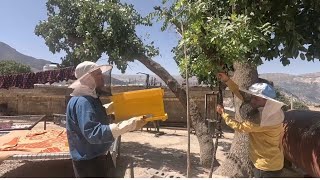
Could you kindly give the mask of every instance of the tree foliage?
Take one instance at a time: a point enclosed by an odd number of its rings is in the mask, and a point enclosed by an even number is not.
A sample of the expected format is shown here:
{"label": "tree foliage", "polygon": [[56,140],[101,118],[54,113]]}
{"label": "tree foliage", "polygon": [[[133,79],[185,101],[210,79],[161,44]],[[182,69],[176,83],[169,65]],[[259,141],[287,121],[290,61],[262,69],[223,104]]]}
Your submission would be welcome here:
{"label": "tree foliage", "polygon": [[[133,5],[123,3],[119,0],[48,0],[46,5],[47,9],[48,19],[44,21],[39,22],[35,29],[35,34],[43,38],[52,53],[63,51],[67,54],[62,60],[64,65],[76,65],[84,60],[96,61],[105,53],[108,57],[109,64],[114,64],[124,72],[129,62],[136,60],[140,62],[162,79],[174,94],[185,109],[187,108],[187,98],[185,89],[178,82],[170,73],[151,58],[158,54],[158,50],[154,47],[152,42],[148,44],[143,43],[142,38],[136,34],[136,27],[139,26],[147,27],[151,25],[151,16],[142,17],[134,8]],[[191,100],[190,103],[194,108],[190,108],[190,117],[200,145],[200,163],[204,165],[209,165],[211,161],[213,145],[212,138],[208,133],[207,127],[195,102]]]}
{"label": "tree foliage", "polygon": [[0,75],[19,74],[17,73],[27,73],[31,72],[31,68],[29,66],[19,63],[16,62],[12,60],[2,60],[4,61],[0,61]]}
{"label": "tree foliage", "polygon": [[[288,65],[291,60],[299,57],[303,60],[313,61],[319,58],[320,54],[320,2],[315,0],[295,0],[291,1],[287,0],[280,1],[236,0],[175,0],[171,1],[165,0],[162,7],[155,7],[156,11],[155,15],[164,21],[163,29],[173,25],[182,36],[178,46],[174,48],[175,58],[182,72],[189,66],[189,71],[191,75],[197,76],[199,80],[211,85],[215,86],[217,82],[215,74],[219,71],[231,70],[235,69],[234,79],[240,87],[247,88],[252,84],[258,81],[258,75],[256,67],[263,63],[263,58],[270,61],[278,57],[283,65]],[[234,177],[248,177],[253,176],[248,153],[248,135],[243,133],[236,132],[228,155],[222,166],[219,167],[216,173],[223,176]],[[237,120],[242,121],[239,115],[240,100],[235,99],[236,116]],[[188,58],[184,59],[184,46],[188,49]]]}
{"label": "tree foliage", "polygon": [[[183,72],[188,62],[192,75],[197,76],[200,80],[213,85],[215,82],[214,74],[226,66],[228,69],[232,69],[233,62],[238,61],[253,63],[257,65],[262,64],[262,59],[271,60],[279,58],[283,65],[288,65],[291,59],[300,58],[303,60],[313,61],[320,58],[320,2],[315,0],[273,1],[241,0],[231,0],[227,1],[211,0],[175,0],[171,5],[162,7],[157,7],[158,11],[157,15],[164,20],[164,29],[170,24],[174,24],[182,34],[181,23],[184,27],[183,37],[179,45],[174,50],[176,56],[176,60]],[[188,47],[190,58],[187,63],[183,56],[183,44]],[[165,6],[167,1],[164,1]]]}
{"label": "tree foliage", "polygon": [[[62,59],[64,65],[76,65],[84,60],[96,61],[105,53],[108,57],[109,64],[114,64],[123,72],[126,70],[128,63],[137,60],[162,79],[174,94],[185,109],[187,108],[187,99],[185,90],[169,72],[151,58],[158,54],[158,50],[154,47],[152,42],[149,44],[144,44],[141,37],[137,36],[136,31],[137,26],[147,27],[151,25],[151,16],[142,17],[134,8],[133,5],[123,3],[119,0],[48,0],[46,4],[47,8],[48,19],[44,21],[39,22],[35,29],[35,34],[43,38],[50,51],[54,53],[62,51],[66,52],[66,56]],[[212,140],[201,114],[194,101],[190,100],[190,104],[194,106],[190,110],[190,117],[200,145],[200,157],[202,165],[207,165],[211,163],[213,145]]]}
{"label": "tree foliage", "polygon": [[67,55],[62,59],[64,65],[76,65],[81,62],[86,60],[93,61],[97,61],[105,53],[108,57],[109,64],[114,64],[123,72],[126,70],[128,62],[134,61],[134,57],[140,54],[146,54],[150,56],[156,55],[158,52],[152,44],[144,44],[141,39],[136,34],[136,26],[151,26],[151,22],[149,17],[143,17],[134,9],[133,5],[122,3],[118,0],[49,0],[46,4],[48,15],[48,19],[40,22],[35,29],[35,34],[44,38],[46,44],[52,53],[64,51]]}

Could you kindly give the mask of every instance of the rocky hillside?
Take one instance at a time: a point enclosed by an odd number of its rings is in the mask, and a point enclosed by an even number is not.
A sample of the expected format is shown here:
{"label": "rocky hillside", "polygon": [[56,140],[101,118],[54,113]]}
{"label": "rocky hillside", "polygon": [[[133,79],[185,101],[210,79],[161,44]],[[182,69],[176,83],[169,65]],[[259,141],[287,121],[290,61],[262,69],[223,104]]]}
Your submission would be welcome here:
{"label": "rocky hillside", "polygon": [[0,41],[0,61],[5,60],[13,60],[20,63],[27,65],[29,65],[33,71],[40,71],[42,70],[44,65],[52,62],[45,60],[41,59],[37,59],[33,57],[25,55],[17,51],[13,48],[8,45],[7,44]]}
{"label": "rocky hillside", "polygon": [[[144,85],[146,80],[146,75],[140,75],[142,74],[136,75],[125,75],[113,74],[112,76],[115,78],[124,82],[127,82],[127,84],[137,84]],[[166,85],[165,84],[158,76],[154,75],[150,75],[149,80],[151,83],[151,79],[154,78],[156,79],[156,84],[162,83],[162,85]],[[191,77],[189,81],[190,85],[190,86],[194,86],[198,85],[198,82],[196,78],[194,76],[192,79]],[[184,80],[181,76],[177,75],[173,75],[173,76],[181,85],[184,81]]]}
{"label": "rocky hillside", "polygon": [[305,102],[310,105],[315,105],[320,104],[320,73],[316,73],[300,75],[294,75],[275,73],[270,73],[268,74],[261,74],[260,77],[261,77],[274,82],[275,86],[287,94],[293,94],[295,98],[299,99]]}
{"label": "rocky hillside", "polygon": [[[305,104],[310,105],[316,105],[320,104],[320,73],[306,74],[297,76],[288,74],[274,73],[267,74],[261,74],[260,77],[268,80],[273,81],[276,87],[283,96],[290,99],[293,93],[293,101],[299,101]],[[113,75],[113,77],[129,84],[139,84],[144,85],[146,76],[144,75]],[[190,86],[198,85],[196,78],[190,79]],[[184,79],[180,76],[174,76],[178,81],[179,83],[183,83]],[[156,78],[158,83],[160,82],[164,85],[160,78],[156,76],[149,76],[151,81],[151,77]]]}

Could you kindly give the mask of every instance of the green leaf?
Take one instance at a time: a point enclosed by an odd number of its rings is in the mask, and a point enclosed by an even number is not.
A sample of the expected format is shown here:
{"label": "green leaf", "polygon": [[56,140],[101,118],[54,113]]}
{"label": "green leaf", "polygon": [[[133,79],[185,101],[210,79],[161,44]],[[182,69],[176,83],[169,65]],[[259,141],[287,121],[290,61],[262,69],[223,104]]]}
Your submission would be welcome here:
{"label": "green leaf", "polygon": [[290,64],[290,62],[288,58],[284,57],[283,57],[279,60],[282,62],[283,66],[286,66]]}
{"label": "green leaf", "polygon": [[[163,0],[164,4],[159,6],[158,11],[144,17],[130,4],[126,4],[121,1],[57,0],[47,0],[47,7],[48,17],[46,21],[39,22],[35,29],[35,34],[43,38],[50,51],[54,53],[65,50],[66,55],[63,59],[64,63],[76,64],[87,59],[95,61],[104,53],[108,55],[113,63],[123,71],[127,68],[127,63],[133,61],[137,55],[141,54],[155,56],[159,53],[157,48],[152,44],[145,41],[152,42],[148,37],[140,37],[136,32],[137,27],[147,28],[152,25],[153,18],[164,23],[161,30],[172,28],[180,29],[180,22],[184,22],[184,37],[174,48],[175,61],[179,64],[180,71],[184,70],[183,61],[183,45],[189,48],[188,55],[193,56],[190,68],[190,74],[198,77],[206,82],[215,84],[214,79],[208,72],[215,74],[222,64],[232,68],[233,63],[239,61],[247,63],[260,64],[262,58],[269,60],[280,58],[284,66],[290,63],[289,58],[301,56],[310,61],[320,56],[319,50],[320,42],[318,37],[320,24],[318,12],[319,1],[315,0],[305,1],[262,1],[255,3],[248,1],[237,1],[203,0],[195,1],[177,0],[171,1]],[[89,52],[85,53],[87,48]]]}
{"label": "green leaf", "polygon": [[14,60],[4,60],[0,61],[0,75],[7,75],[12,74],[27,73],[32,72],[30,66],[19,63]]}

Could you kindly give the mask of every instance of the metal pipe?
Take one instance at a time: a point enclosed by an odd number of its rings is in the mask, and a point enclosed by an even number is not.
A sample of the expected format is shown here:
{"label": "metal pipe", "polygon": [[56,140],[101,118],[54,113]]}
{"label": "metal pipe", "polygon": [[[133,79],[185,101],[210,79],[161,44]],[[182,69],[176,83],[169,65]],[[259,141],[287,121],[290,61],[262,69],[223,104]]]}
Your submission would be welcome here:
{"label": "metal pipe", "polygon": [[39,120],[35,121],[33,124],[28,127],[22,128],[16,128],[4,129],[0,129],[0,131],[8,131],[23,130],[32,130],[32,128],[36,126],[38,123],[44,120],[45,120],[46,116],[47,115],[44,115],[40,117]]}
{"label": "metal pipe", "polygon": [[47,117],[45,117],[44,120],[44,130],[46,130],[47,124]]}
{"label": "metal pipe", "polygon": [[150,82],[149,84],[149,79],[150,75],[146,73],[139,72],[136,74],[141,74],[146,75],[146,82],[145,80],[146,84],[147,85],[145,85],[147,90],[148,88],[149,90]]}
{"label": "metal pipe", "polygon": [[[217,154],[219,138],[222,135],[220,134],[222,131],[221,125],[222,117],[217,113],[216,112],[217,116],[217,120],[218,122],[216,123],[215,134],[216,138],[214,143],[213,158],[211,164],[211,166],[209,174],[209,178],[212,178],[214,168],[218,166],[220,166],[220,164],[217,160],[216,155]],[[217,96],[217,104],[222,105],[223,105],[223,92],[221,82],[219,82],[219,86],[218,84],[219,90]]]}

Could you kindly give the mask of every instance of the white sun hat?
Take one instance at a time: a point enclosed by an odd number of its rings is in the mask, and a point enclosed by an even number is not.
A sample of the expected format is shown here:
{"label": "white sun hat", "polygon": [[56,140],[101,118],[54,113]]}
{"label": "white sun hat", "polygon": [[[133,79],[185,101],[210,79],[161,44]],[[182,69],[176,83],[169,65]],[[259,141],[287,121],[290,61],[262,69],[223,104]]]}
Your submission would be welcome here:
{"label": "white sun hat", "polygon": [[240,89],[240,91],[241,91],[248,94],[256,96],[269,100],[283,104],[285,104],[281,102],[276,100],[275,101],[276,96],[276,92],[274,88],[270,85],[266,83],[256,83],[252,85],[251,85],[248,90],[244,89]]}
{"label": "white sun hat", "polygon": [[95,91],[96,86],[94,78],[91,75],[91,73],[99,69],[101,70],[102,74],[103,74],[110,77],[105,77],[105,83],[111,84],[111,74],[112,66],[110,65],[99,65],[93,62],[89,61],[84,61],[77,66],[75,70],[75,77],[78,79],[70,85],[69,88],[74,89],[74,91],[71,95],[75,96],[76,95],[82,95],[87,93],[90,92],[89,94],[94,91]]}

